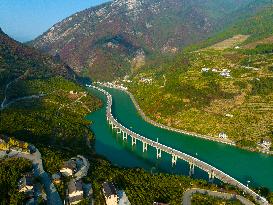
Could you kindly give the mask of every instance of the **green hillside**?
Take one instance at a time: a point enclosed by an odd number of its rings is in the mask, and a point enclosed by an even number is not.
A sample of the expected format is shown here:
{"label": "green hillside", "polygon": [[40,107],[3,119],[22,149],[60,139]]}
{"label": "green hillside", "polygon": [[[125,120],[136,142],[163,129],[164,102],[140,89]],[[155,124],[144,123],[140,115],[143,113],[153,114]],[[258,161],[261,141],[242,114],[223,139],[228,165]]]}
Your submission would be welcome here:
{"label": "green hillside", "polygon": [[[209,50],[205,50],[189,53],[178,54],[178,56],[168,57],[156,63],[151,63],[133,75],[132,82],[126,84],[131,92],[135,95],[140,106],[149,117],[158,122],[169,126],[196,133],[218,137],[218,133],[225,132],[231,140],[235,141],[239,146],[254,150],[258,150],[257,142],[263,139],[273,139],[272,133],[273,129],[272,119],[273,103],[273,55],[271,46],[267,45],[265,46],[259,46],[253,50],[240,50],[232,49],[224,51]],[[145,79],[149,79],[151,83],[145,83]],[[226,75],[228,72],[229,77],[220,76],[221,74]],[[201,71],[207,67],[208,71]]]}
{"label": "green hillside", "polygon": [[78,84],[73,80],[75,76],[74,72],[67,66],[49,56],[40,53],[15,41],[2,32],[0,34],[0,75],[1,79],[0,88],[0,133],[15,137],[32,143],[39,144],[49,145],[63,149],[72,149],[77,144],[80,150],[89,149],[85,141],[93,139],[93,135],[89,128],[90,122],[84,119],[85,115],[97,109],[101,105],[100,101],[89,94]]}
{"label": "green hillside", "polygon": [[[181,53],[174,55],[162,55],[152,58],[140,69],[132,74],[133,82],[126,85],[136,97],[141,107],[148,116],[157,122],[180,129],[201,134],[217,137],[219,133],[223,132],[239,146],[252,150],[262,150],[258,143],[262,140],[273,140],[273,126],[272,122],[273,100],[273,20],[273,8],[271,4],[265,8],[261,7],[258,11],[247,18],[242,18],[224,31],[212,37],[200,44],[190,46]],[[250,3],[248,9],[256,9],[266,1]],[[149,81],[153,83],[145,83],[145,79]]]}
{"label": "green hillside", "polygon": [[216,43],[232,37],[239,34],[247,35],[251,36],[243,43],[243,45],[260,40],[273,35],[273,6],[271,5],[267,6],[261,10],[259,10],[256,14],[254,11],[250,17],[244,18],[238,21],[227,28],[223,31],[217,34],[198,44],[189,46],[189,47],[184,50],[186,51],[195,50],[197,49],[204,48]]}

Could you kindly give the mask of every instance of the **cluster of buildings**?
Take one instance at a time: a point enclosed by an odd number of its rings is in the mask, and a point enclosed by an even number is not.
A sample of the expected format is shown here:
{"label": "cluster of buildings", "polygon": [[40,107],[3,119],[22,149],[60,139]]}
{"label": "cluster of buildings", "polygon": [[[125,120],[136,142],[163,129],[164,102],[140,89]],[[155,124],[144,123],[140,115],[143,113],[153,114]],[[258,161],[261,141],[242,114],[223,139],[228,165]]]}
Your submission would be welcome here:
{"label": "cluster of buildings", "polygon": [[121,85],[118,81],[115,81],[111,82],[105,82],[107,83],[95,82],[95,83],[108,87],[113,88],[117,88],[122,90],[126,90],[124,91],[128,90],[128,88],[124,86],[125,85],[121,83]]}
{"label": "cluster of buildings", "polygon": [[17,140],[13,138],[5,136],[6,135],[0,135],[0,150],[5,151],[13,150],[14,151],[29,153],[32,151],[32,146],[27,143],[23,141]]}
{"label": "cluster of buildings", "polygon": [[258,145],[262,150],[263,151],[267,152],[270,151],[272,145],[272,141],[268,139],[262,139],[258,144],[257,142]]}
{"label": "cluster of buildings", "polygon": [[219,75],[226,78],[230,78],[231,76],[230,72],[231,72],[230,70],[226,69],[221,69],[223,70],[216,68],[207,68],[205,67],[201,69],[201,72],[204,73],[208,73],[210,71],[215,73],[219,73]]}
{"label": "cluster of buildings", "polygon": [[153,80],[152,78],[147,78],[143,77],[141,78],[140,78],[139,82],[141,83],[150,84],[154,81]]}
{"label": "cluster of buildings", "polygon": [[103,191],[102,189],[105,198],[106,204],[107,205],[129,205],[131,204],[126,194],[123,190],[119,190],[117,191],[113,183],[111,182],[104,182],[102,185],[103,189]]}
{"label": "cluster of buildings", "polygon": [[34,199],[34,173],[33,171],[31,172],[25,173],[22,178],[18,181],[18,191],[22,193],[24,193],[25,197],[30,201]]}
{"label": "cluster of buildings", "polygon": [[67,161],[63,164],[59,172],[52,175],[52,181],[56,184],[60,184],[62,180],[62,178],[67,177],[65,178],[70,178],[70,180],[67,184],[67,186],[65,204],[71,205],[80,203],[85,197],[89,197],[92,193],[92,186],[88,184],[84,184],[81,179],[85,176],[86,176],[89,168],[89,163],[87,159],[80,155],[78,155],[78,156]]}

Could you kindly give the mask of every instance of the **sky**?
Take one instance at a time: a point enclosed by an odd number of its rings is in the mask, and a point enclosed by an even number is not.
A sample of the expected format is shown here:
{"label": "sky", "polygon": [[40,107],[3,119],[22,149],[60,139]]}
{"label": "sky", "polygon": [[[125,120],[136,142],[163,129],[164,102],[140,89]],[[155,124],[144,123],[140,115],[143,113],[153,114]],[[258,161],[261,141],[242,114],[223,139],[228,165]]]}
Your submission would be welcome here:
{"label": "sky", "polygon": [[56,23],[69,16],[77,12],[108,1],[110,0],[0,0],[0,26],[3,31],[13,38],[19,41],[24,42],[31,40],[38,36],[47,30]]}

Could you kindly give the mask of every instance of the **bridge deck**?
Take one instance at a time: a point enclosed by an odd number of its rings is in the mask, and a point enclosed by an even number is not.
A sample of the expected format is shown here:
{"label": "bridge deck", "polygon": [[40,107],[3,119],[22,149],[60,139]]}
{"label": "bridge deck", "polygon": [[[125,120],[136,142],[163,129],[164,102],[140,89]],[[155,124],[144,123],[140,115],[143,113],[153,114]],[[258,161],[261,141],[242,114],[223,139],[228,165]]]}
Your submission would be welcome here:
{"label": "bridge deck", "polygon": [[118,129],[124,133],[125,133],[133,138],[138,140],[149,145],[150,146],[165,152],[189,163],[192,164],[197,167],[208,173],[213,174],[213,176],[224,182],[235,186],[239,188],[250,195],[260,204],[267,205],[268,203],[265,198],[262,197],[240,182],[227,174],[212,166],[194,157],[180,151],[174,149],[165,145],[159,143],[147,138],[140,135],[130,130],[122,125],[113,117],[111,108],[112,106],[112,97],[108,92],[101,88],[93,86],[88,86],[98,90],[103,93],[107,96],[106,116],[109,122],[117,129]]}

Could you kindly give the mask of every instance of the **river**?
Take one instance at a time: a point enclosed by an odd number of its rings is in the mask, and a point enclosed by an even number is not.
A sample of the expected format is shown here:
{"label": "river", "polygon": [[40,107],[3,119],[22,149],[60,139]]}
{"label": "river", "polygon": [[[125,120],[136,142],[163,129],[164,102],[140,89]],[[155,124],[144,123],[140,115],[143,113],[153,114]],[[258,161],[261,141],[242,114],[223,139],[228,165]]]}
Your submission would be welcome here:
{"label": "river", "polygon": [[[105,88],[113,96],[113,106],[112,108],[114,117],[124,126],[141,135],[156,141],[158,139],[160,143],[184,152],[212,165],[217,168],[235,178],[244,184],[250,181],[250,186],[263,186],[268,188],[273,192],[273,157],[263,154],[248,151],[224,144],[210,141],[183,134],[173,132],[156,127],[148,123],[141,118],[129,96],[123,92],[115,89]],[[189,171],[189,165],[179,159],[177,165],[172,167],[171,162],[171,158],[168,154],[162,153],[162,159],[156,160],[156,150],[152,148],[148,148],[148,152],[142,154],[142,144],[138,141],[136,147],[132,148],[130,137],[127,143],[122,141],[122,137],[114,133],[108,125],[106,120],[105,111],[105,102],[103,108],[87,116],[87,119],[94,121],[91,127],[96,137],[96,141],[95,145],[97,153],[102,155],[109,159],[113,164],[124,167],[141,167],[151,172],[158,172],[158,171],[188,175]],[[207,174],[197,168],[193,177],[198,178],[208,179]],[[90,89],[92,93],[101,99],[106,102],[106,97],[98,91]]]}

